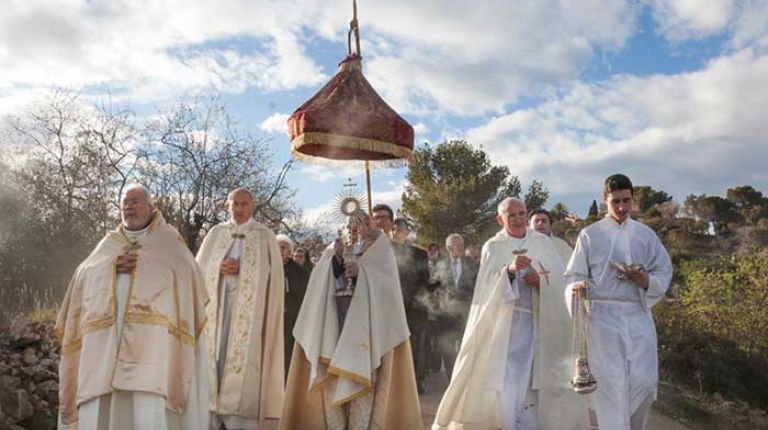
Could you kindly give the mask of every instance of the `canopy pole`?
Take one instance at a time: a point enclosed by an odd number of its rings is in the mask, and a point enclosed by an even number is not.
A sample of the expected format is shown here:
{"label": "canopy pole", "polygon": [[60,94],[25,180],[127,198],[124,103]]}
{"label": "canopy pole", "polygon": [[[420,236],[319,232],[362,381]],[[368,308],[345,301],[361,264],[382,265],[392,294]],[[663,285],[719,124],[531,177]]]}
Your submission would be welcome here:
{"label": "canopy pole", "polygon": [[372,200],[371,183],[371,179],[369,161],[365,160],[366,183],[367,193],[367,198],[368,212],[369,216],[373,217],[372,208]]}

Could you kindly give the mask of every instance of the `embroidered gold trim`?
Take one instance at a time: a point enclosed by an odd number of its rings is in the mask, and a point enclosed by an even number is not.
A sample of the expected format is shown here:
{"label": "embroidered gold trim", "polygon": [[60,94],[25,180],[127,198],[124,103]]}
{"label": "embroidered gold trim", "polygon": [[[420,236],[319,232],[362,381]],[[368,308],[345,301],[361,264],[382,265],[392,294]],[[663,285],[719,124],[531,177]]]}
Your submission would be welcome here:
{"label": "embroidered gold trim", "polygon": [[115,323],[116,319],[117,318],[113,315],[107,317],[96,320],[91,320],[84,323],[81,328],[83,335],[91,332],[109,327]]}
{"label": "embroidered gold trim", "polygon": [[309,390],[310,392],[317,389],[321,389],[328,384],[338,378],[334,375],[328,374],[324,375],[319,381],[317,381],[311,386]]}
{"label": "embroidered gold trim", "polygon": [[366,387],[355,393],[332,404],[332,407],[337,407],[345,403],[350,402],[358,398],[362,397],[366,395],[372,391],[372,387]]}
{"label": "embroidered gold trim", "polygon": [[76,351],[80,350],[82,346],[82,338],[78,338],[64,345],[62,345],[61,349],[61,353],[63,354],[67,354]]}
{"label": "embroidered gold trim", "polygon": [[370,379],[352,372],[347,371],[333,366],[328,366],[328,372],[343,378],[348,379],[368,387],[372,387],[372,382]]}
{"label": "embroidered gold trim", "polygon": [[197,341],[205,328],[208,320],[207,316],[204,316],[204,317],[200,325],[195,331],[195,340]]}
{"label": "embroidered gold trim", "polygon": [[[292,155],[296,156],[299,149],[310,141],[314,144],[320,144],[333,147],[359,150],[387,154],[399,159],[406,159],[412,154],[412,149],[403,147],[392,143],[378,140],[355,137],[337,134],[313,132],[305,132],[295,137],[291,142]],[[372,160],[375,161],[388,161],[386,160]]]}
{"label": "embroidered gold trim", "polygon": [[152,325],[165,326],[170,334],[175,337],[183,343],[187,345],[194,345],[196,338],[184,330],[172,323],[167,316],[161,314],[147,313],[126,313],[125,318],[126,323],[132,323]]}
{"label": "embroidered gold trim", "polygon": [[62,343],[64,339],[65,331],[63,327],[56,327],[55,326],[54,331],[55,336],[60,344]]}

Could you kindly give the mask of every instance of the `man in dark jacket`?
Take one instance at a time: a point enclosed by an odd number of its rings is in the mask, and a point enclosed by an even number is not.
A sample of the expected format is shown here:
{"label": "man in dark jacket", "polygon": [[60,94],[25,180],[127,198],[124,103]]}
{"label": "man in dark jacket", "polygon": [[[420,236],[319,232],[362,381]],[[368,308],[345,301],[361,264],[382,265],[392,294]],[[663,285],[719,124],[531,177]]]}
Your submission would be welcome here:
{"label": "man in dark jacket", "polygon": [[429,278],[427,252],[407,242],[410,229],[404,219],[395,219],[391,236],[393,249],[396,257],[408,324],[411,334],[410,338],[416,374],[417,386],[419,393],[423,393],[423,381],[426,376],[427,359],[426,342],[426,328],[427,314],[425,305],[419,299],[424,298]]}
{"label": "man in dark jacket", "polygon": [[471,305],[477,273],[477,266],[471,258],[464,256],[464,241],[461,235],[454,233],[446,237],[446,248],[448,252],[448,257],[437,261],[436,265],[431,278],[431,283],[435,288],[431,296],[431,307],[430,311],[434,313],[436,321],[435,328],[435,346],[438,354],[442,359],[449,382],[452,375],[453,368]]}
{"label": "man in dark jacket", "polygon": [[294,338],[292,333],[306,290],[307,285],[309,278],[309,273],[294,261],[291,257],[293,253],[293,243],[286,235],[277,235],[277,239],[283,261],[285,278],[284,315],[284,336],[285,358],[285,369],[286,377],[288,372],[294,344]]}

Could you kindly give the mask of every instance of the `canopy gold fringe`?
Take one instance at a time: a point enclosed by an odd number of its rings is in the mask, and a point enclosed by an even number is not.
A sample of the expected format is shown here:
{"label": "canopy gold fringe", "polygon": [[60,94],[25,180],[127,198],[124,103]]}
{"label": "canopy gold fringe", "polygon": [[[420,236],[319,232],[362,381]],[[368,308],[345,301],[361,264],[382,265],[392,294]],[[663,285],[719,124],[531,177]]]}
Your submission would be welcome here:
{"label": "canopy gold fringe", "polygon": [[[296,151],[292,151],[292,157],[299,161],[328,167],[341,168],[345,168],[355,167],[364,168],[365,164],[365,160],[335,160],[301,153]],[[369,160],[368,163],[372,170],[380,169],[404,167],[408,165],[408,159],[395,159],[391,160]]]}
{"label": "canopy gold fringe", "polygon": [[[324,145],[324,146],[387,154],[401,162],[406,162],[412,151],[410,148],[407,148],[387,142],[371,139],[360,138],[344,135],[328,133],[312,132],[305,132],[295,137],[291,142],[292,153],[294,156],[305,155],[299,149],[305,145]],[[369,160],[373,162],[391,160]]]}

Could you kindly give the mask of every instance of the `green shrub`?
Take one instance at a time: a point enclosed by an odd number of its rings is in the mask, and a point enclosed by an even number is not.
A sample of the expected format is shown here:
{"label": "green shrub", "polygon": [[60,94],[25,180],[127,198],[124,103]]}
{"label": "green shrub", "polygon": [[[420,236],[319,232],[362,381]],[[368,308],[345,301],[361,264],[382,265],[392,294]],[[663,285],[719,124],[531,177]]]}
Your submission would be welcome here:
{"label": "green shrub", "polygon": [[662,378],[681,384],[701,393],[719,393],[727,398],[746,401],[755,407],[768,409],[768,313],[765,308],[768,304],[768,250],[747,255],[709,258],[681,262],[677,274],[681,284],[672,289],[678,297],[667,301],[655,310],[659,337],[659,350],[660,370]]}

